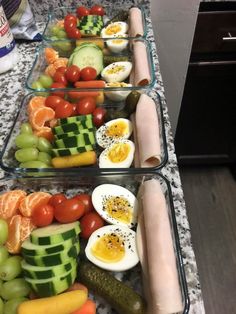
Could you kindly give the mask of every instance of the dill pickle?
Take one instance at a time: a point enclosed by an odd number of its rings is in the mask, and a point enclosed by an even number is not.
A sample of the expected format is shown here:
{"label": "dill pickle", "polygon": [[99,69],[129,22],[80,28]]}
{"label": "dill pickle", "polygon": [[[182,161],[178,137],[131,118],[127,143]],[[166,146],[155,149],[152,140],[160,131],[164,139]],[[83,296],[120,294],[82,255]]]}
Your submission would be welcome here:
{"label": "dill pickle", "polygon": [[110,64],[115,62],[126,61],[131,61],[131,60],[130,56],[126,55],[128,56],[118,56],[108,55],[104,55],[103,58],[104,66],[106,66]]}
{"label": "dill pickle", "polygon": [[127,97],[125,103],[125,105],[124,110],[129,114],[127,115],[131,115],[134,111],[135,112],[137,104],[139,100],[141,93],[137,91],[132,91]]}

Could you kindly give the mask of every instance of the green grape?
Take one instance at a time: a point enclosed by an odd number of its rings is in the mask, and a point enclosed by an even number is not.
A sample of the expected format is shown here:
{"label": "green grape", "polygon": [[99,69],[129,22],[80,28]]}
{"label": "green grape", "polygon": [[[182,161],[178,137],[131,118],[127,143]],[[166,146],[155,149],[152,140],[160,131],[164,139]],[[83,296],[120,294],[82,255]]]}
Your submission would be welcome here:
{"label": "green grape", "polygon": [[68,52],[72,50],[72,43],[70,42],[66,42],[62,43],[58,43],[59,49],[64,52]]}
{"label": "green grape", "polygon": [[15,153],[15,157],[17,161],[22,162],[33,161],[38,159],[38,154],[39,152],[37,148],[24,148],[17,150]]}
{"label": "green grape", "polygon": [[21,125],[20,132],[26,134],[24,133],[29,134],[33,134],[33,131],[31,125],[28,123],[24,123]]}
{"label": "green grape", "polygon": [[22,278],[17,278],[3,283],[1,290],[1,296],[4,298],[2,299],[8,300],[16,298],[24,297],[28,295],[29,294],[31,290],[29,284]]}
{"label": "green grape", "polygon": [[[54,41],[58,40],[58,37],[54,36],[50,36],[52,37],[50,38],[53,42]],[[51,45],[53,46],[56,47],[56,45],[54,46],[54,44]]]}
{"label": "green grape", "polygon": [[18,166],[21,168],[48,168],[49,166],[43,162],[38,160],[34,161],[30,161],[22,163]]}
{"label": "green grape", "polygon": [[64,39],[69,38],[67,36],[67,32],[66,34],[65,30],[62,29],[58,31],[57,36],[59,39]]}
{"label": "green grape", "polygon": [[34,81],[31,86],[33,89],[39,90],[44,89],[44,88],[40,81],[36,80],[38,81]]}
{"label": "green grape", "polygon": [[2,245],[6,243],[8,236],[8,226],[7,222],[3,219],[0,219],[0,245]]}
{"label": "green grape", "polygon": [[[1,297],[0,298],[0,314],[3,314],[4,312],[4,303]],[[10,314],[10,313],[9,312],[9,314]]]}
{"label": "green grape", "polygon": [[61,27],[55,25],[51,27],[50,30],[51,35],[56,36],[57,36],[58,33],[61,29]]}
{"label": "green grape", "polygon": [[38,137],[34,135],[30,134],[26,134],[22,133],[24,134],[19,134],[15,139],[16,146],[19,148],[28,148],[37,147],[38,143]]}
{"label": "green grape", "polygon": [[0,265],[0,279],[5,280],[3,281],[8,281],[13,279],[20,275],[20,274],[22,270],[21,263],[22,257],[18,256],[11,256],[3,263],[5,264]]}
{"label": "green grape", "polygon": [[0,247],[0,265],[2,265],[8,258],[9,254],[7,249],[5,248],[7,247],[1,246]]}
{"label": "green grape", "polygon": [[38,156],[38,160],[43,162],[48,165],[51,165],[51,159],[52,159],[50,155],[48,153],[44,152],[39,152]]}
{"label": "green grape", "polygon": [[42,84],[43,88],[50,88],[51,84],[52,86],[53,80],[50,76],[43,74],[39,77],[39,82]]}
{"label": "green grape", "polygon": [[3,314],[17,314],[17,309],[19,305],[23,302],[29,300],[26,298],[19,297],[21,298],[15,298],[8,301],[4,304],[4,310]]}
{"label": "green grape", "polygon": [[45,138],[43,137],[39,137],[38,139],[38,143],[37,148],[40,150],[38,151],[49,153],[51,152],[52,146],[50,142]]}

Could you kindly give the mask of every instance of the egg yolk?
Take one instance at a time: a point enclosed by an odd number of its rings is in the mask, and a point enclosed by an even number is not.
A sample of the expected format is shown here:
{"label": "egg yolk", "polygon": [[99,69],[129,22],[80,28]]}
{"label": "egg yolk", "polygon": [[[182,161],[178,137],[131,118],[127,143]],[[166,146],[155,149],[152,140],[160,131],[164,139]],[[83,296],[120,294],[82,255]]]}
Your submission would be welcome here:
{"label": "egg yolk", "polygon": [[105,32],[107,35],[111,35],[116,34],[122,30],[121,26],[118,24],[114,24],[116,25],[111,25],[107,27]]}
{"label": "egg yolk", "polygon": [[116,45],[119,45],[123,43],[125,41],[121,39],[114,39],[116,40],[112,40],[112,43]]}
{"label": "egg yolk", "polygon": [[123,197],[119,196],[110,196],[104,201],[103,208],[109,215],[110,216],[121,222],[128,224],[131,222],[132,216],[132,207],[129,201]]}
{"label": "egg yolk", "polygon": [[106,135],[110,137],[121,137],[127,134],[127,123],[126,123],[123,121],[119,121],[110,125],[109,126],[106,130]]}
{"label": "egg yolk", "polygon": [[91,250],[93,255],[98,259],[104,262],[108,263],[112,262],[113,263],[120,261],[125,255],[125,250],[124,243],[123,239],[116,234],[114,233],[110,233],[112,234],[107,234],[99,238],[92,247]]}
{"label": "egg yolk", "polygon": [[128,144],[124,143],[117,143],[116,145],[115,143],[109,151],[107,155],[108,159],[112,162],[114,163],[118,163],[124,161],[128,156],[130,151],[130,147]]}
{"label": "egg yolk", "polygon": [[121,65],[115,65],[113,66],[106,71],[106,74],[111,75],[111,74],[115,74],[121,72],[125,70],[125,66]]}

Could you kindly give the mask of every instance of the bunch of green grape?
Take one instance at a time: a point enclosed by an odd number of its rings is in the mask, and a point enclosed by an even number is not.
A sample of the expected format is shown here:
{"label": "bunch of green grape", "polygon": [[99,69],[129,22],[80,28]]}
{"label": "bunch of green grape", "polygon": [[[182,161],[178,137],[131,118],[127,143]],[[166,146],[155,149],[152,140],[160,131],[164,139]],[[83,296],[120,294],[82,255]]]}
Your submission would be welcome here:
{"label": "bunch of green grape", "polygon": [[23,123],[21,126],[20,133],[15,139],[15,143],[18,149],[15,153],[16,160],[20,162],[20,168],[46,168],[51,167],[51,155],[50,155],[52,147],[51,143],[43,137],[39,137],[33,134],[33,131],[29,123]]}
{"label": "bunch of green grape", "polygon": [[0,314],[17,314],[17,308],[19,304],[26,300],[31,290],[25,279],[20,277],[22,272],[21,263],[22,257],[17,255],[13,256],[9,255],[8,251],[4,245],[6,243],[8,236],[8,226],[6,221],[0,218]]}

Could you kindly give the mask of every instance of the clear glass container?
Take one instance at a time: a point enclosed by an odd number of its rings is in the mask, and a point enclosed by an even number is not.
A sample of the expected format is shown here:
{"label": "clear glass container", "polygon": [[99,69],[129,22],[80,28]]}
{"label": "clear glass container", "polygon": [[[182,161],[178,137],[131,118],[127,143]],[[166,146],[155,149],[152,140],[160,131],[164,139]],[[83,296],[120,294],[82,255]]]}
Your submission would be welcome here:
{"label": "clear glass container", "polygon": [[[86,171],[79,176],[75,176],[59,178],[40,178],[34,179],[30,178],[10,179],[0,180],[0,188],[1,194],[7,191],[18,189],[25,190],[27,193],[39,191],[43,191],[51,193],[65,193],[69,198],[79,193],[87,193],[91,194],[95,187],[101,184],[114,184],[122,186],[126,188],[136,195],[142,183],[146,180],[155,179],[159,181],[163,193],[166,201],[172,236],[180,286],[181,290],[183,309],[182,314],[187,314],[189,311],[189,299],[184,267],[182,258],[177,226],[171,190],[168,180],[158,173],[154,174],[147,173],[139,174],[109,175],[94,176],[89,174]],[[140,263],[136,267],[124,272],[113,273],[119,280],[124,281],[140,294],[142,294],[141,267]],[[113,313],[110,305],[104,300],[91,294],[91,298],[95,298],[97,305],[97,314],[108,314]],[[159,210],[155,206],[153,203],[153,210]],[[83,242],[81,246],[83,248]]]}

